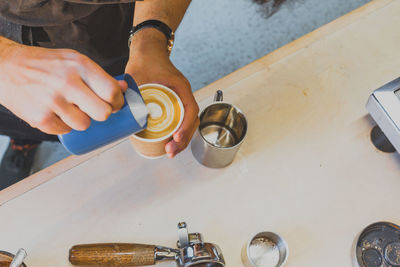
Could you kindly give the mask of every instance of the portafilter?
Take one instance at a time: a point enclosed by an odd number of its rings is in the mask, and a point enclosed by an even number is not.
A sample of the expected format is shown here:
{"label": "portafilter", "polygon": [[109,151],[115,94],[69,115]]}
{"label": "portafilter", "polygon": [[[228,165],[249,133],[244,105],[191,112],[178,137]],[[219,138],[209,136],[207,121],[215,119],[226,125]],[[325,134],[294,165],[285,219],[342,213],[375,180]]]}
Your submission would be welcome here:
{"label": "portafilter", "polygon": [[153,245],[125,243],[111,243],[89,244],[76,245],[71,248],[69,252],[69,261],[74,265],[78,265],[91,266],[95,265],[108,266],[143,266],[152,265],[164,261],[175,261],[178,267],[225,267],[225,262],[221,250],[217,245],[210,243],[204,243],[201,233],[188,233],[187,226],[185,222],[178,223],[178,234],[177,249]]}

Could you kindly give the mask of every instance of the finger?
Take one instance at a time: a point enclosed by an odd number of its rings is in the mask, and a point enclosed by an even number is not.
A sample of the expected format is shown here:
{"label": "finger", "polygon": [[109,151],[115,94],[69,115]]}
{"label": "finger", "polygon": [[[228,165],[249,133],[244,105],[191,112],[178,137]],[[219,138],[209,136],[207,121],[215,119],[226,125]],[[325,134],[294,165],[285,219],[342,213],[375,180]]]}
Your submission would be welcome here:
{"label": "finger", "polygon": [[179,141],[179,142],[174,139],[167,143],[165,149],[167,153],[168,156],[172,158],[173,157],[184,150],[188,145],[193,135],[197,129],[199,124],[199,120],[200,119],[196,118],[194,125],[191,129],[190,132],[187,132],[186,136]]}
{"label": "finger", "polygon": [[56,101],[55,108],[53,108],[54,111],[63,122],[73,129],[80,131],[83,131],[90,127],[91,122],[90,117],[76,106],[76,105],[69,103],[64,99],[60,99]]}
{"label": "finger", "polygon": [[185,117],[181,126],[177,131],[177,132],[173,134],[173,140],[178,143],[189,143],[196,129],[198,128],[199,124],[199,120],[198,116],[195,116],[193,120],[192,118],[187,118],[185,126],[183,123],[185,122]]}
{"label": "finger", "polygon": [[128,88],[128,86],[127,82],[123,80],[119,80],[118,82],[123,93],[125,93]]}
{"label": "finger", "polygon": [[179,128],[173,135],[173,140],[166,144],[165,148],[168,156],[173,157],[180,152],[186,148],[199,124],[198,114],[199,112],[199,108],[191,90],[189,82],[181,84],[181,87],[177,88],[174,90],[180,98],[183,104],[185,113],[183,119],[182,124]]}
{"label": "finger", "polygon": [[179,94],[183,104],[185,112],[184,117],[182,124],[177,131],[173,136],[174,141],[179,142],[188,143],[190,140],[194,132],[194,130],[198,125],[198,121],[197,123],[198,118],[199,108],[189,87],[189,90],[185,90]]}
{"label": "finger", "polygon": [[[127,82],[123,80],[119,80],[118,82],[121,88],[121,92],[124,93],[127,91],[128,87],[128,86]],[[113,113],[115,113],[119,111],[119,109],[117,110],[113,110]],[[125,99],[124,100],[125,102]]]}
{"label": "finger", "polygon": [[38,129],[45,133],[54,135],[63,134],[69,133],[72,129],[60,119],[56,114],[52,113],[50,115],[46,116],[46,119],[39,125]]}
{"label": "finger", "polygon": [[177,156],[178,144],[174,141],[172,140],[166,144],[165,149],[166,153],[169,158],[171,158],[175,157],[176,154]]}
{"label": "finger", "polygon": [[104,101],[95,94],[80,78],[76,78],[72,83],[66,94],[66,99],[68,103],[74,104],[82,111],[88,115],[91,118],[97,121],[103,121],[107,119],[110,115],[112,113],[112,109],[111,105]]}
{"label": "finger", "polygon": [[119,110],[124,104],[124,99],[123,97],[120,83],[111,76],[92,60],[84,55],[79,55],[78,60],[81,65],[78,69],[83,80],[93,92],[106,102],[112,106],[113,111]]}

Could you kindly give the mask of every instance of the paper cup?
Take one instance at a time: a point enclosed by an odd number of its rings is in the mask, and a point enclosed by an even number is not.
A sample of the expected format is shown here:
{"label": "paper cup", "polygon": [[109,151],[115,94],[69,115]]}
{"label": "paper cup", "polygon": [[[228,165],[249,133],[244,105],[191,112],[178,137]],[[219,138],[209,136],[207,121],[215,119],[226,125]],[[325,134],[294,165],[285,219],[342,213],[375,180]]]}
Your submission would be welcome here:
{"label": "paper cup", "polygon": [[177,125],[171,132],[164,136],[156,139],[149,139],[143,138],[137,135],[137,134],[130,136],[130,140],[137,153],[141,156],[148,159],[154,159],[159,158],[165,155],[166,153],[165,149],[165,145],[172,139],[172,135],[178,130],[182,123],[184,116],[184,108],[181,100],[177,94],[174,91],[167,87],[159,84],[144,84],[140,86],[139,85],[139,89],[146,87],[158,88],[166,90],[170,93],[176,98],[181,111],[179,121]]}

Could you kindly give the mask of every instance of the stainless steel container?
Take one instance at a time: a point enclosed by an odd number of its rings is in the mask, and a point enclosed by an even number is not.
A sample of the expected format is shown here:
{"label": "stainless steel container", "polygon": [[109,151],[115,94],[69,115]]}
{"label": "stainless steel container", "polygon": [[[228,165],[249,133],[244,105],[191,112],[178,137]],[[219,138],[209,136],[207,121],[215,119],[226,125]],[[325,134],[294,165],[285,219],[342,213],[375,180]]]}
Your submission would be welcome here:
{"label": "stainless steel container", "polygon": [[241,258],[243,263],[245,267],[277,267],[284,266],[287,260],[289,252],[288,246],[284,239],[280,236],[272,232],[262,232],[253,236],[244,246],[242,250]]}
{"label": "stainless steel container", "polygon": [[200,125],[193,138],[191,146],[192,152],[195,158],[203,165],[212,168],[220,168],[225,167],[232,163],[236,154],[244,140],[247,130],[247,121],[245,116],[242,111],[235,106],[229,103],[223,102],[223,96],[222,91],[218,90],[215,96],[214,102],[207,106],[200,114]]}
{"label": "stainless steel container", "polygon": [[389,222],[377,222],[366,227],[358,236],[353,248],[353,265],[359,267],[389,267],[400,266],[400,226]]}

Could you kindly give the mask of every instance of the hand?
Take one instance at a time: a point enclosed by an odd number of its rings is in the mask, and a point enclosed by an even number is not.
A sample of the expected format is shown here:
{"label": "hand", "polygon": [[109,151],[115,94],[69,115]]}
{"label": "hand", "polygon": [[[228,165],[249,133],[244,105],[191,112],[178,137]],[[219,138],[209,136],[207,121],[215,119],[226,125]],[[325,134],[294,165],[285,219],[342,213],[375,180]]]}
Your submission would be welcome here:
{"label": "hand", "polygon": [[165,148],[167,155],[171,158],[175,156],[180,152],[186,148],[199,124],[198,114],[199,108],[193,96],[190,84],[180,71],[176,69],[170,60],[166,52],[165,39],[161,49],[153,49],[149,46],[144,50],[137,54],[129,60],[125,72],[131,74],[137,83],[139,85],[147,83],[155,83],[162,84],[170,88],[176,92],[182,101],[185,111],[184,119],[180,128],[173,134],[173,138],[170,142],[166,144]]}
{"label": "hand", "polygon": [[111,113],[121,108],[124,101],[121,90],[127,90],[126,81],[118,82],[109,75],[99,66],[87,57],[75,51],[67,49],[49,49],[20,45],[2,37],[0,41],[0,102],[16,115],[31,125],[49,134],[63,134],[68,132],[72,129],[85,130],[90,126],[90,118],[99,121],[105,121]]}

